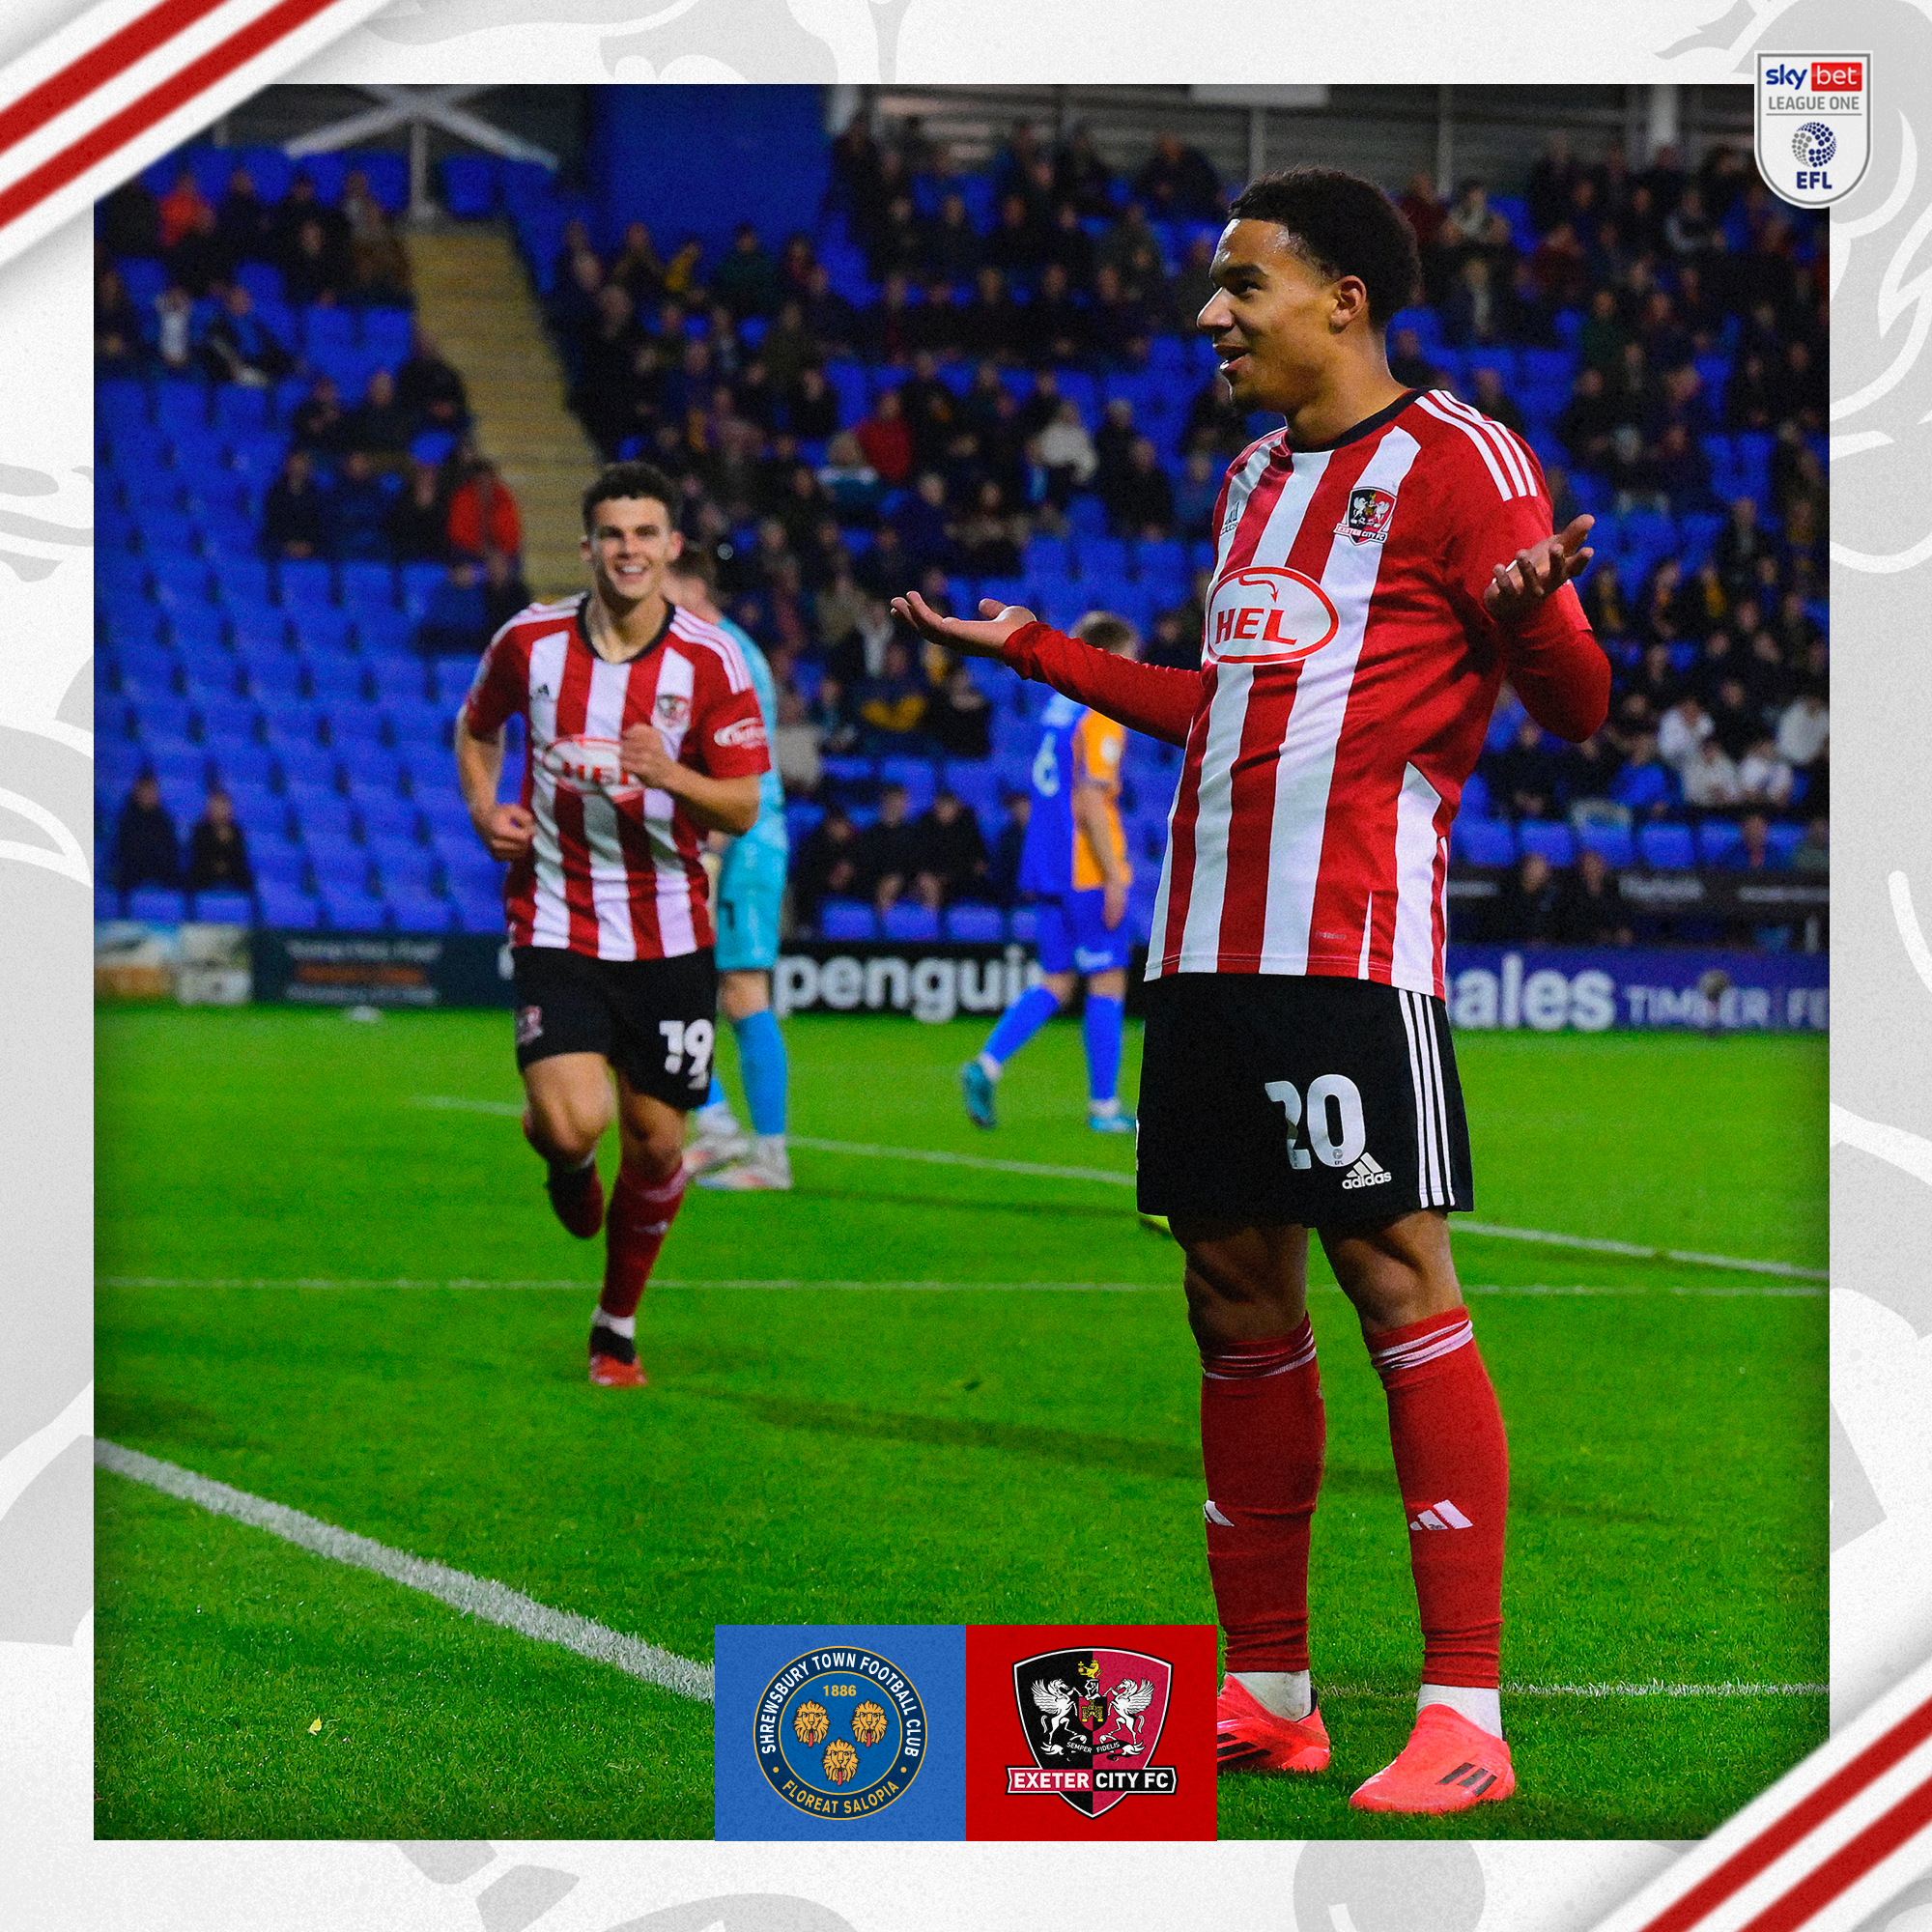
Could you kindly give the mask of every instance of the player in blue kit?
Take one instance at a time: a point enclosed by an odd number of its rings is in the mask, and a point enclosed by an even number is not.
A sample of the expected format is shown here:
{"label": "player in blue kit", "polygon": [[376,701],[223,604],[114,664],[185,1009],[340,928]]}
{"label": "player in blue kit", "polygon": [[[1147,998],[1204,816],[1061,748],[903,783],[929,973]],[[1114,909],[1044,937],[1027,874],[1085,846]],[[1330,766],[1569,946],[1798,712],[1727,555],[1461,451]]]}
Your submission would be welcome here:
{"label": "player in blue kit", "polygon": [[[1125,731],[1119,724],[1056,693],[1042,715],[1042,733],[1032,770],[1032,804],[1017,883],[1038,899],[1037,950],[1042,979],[999,1020],[980,1054],[960,1070],[967,1115],[981,1128],[996,1125],[994,1091],[1009,1059],[1072,998],[1076,977],[1087,980],[1084,1037],[1090,1078],[1089,1126],[1099,1133],[1133,1133],[1136,1122],[1121,1110],[1118,1094],[1126,969],[1132,937],[1124,916],[1132,876],[1118,807]],[[1097,611],[1081,619],[1073,634],[1091,646],[1124,658],[1136,655],[1139,639],[1133,625],[1114,614]]]}
{"label": "player in blue kit", "polygon": [[[752,1130],[749,1136],[737,1121],[715,1072],[683,1164],[702,1187],[733,1191],[791,1189],[792,1179],[785,1141],[788,1067],[783,1037],[771,1007],[771,973],[777,962],[781,910],[786,881],[788,841],[781,783],[774,768],[762,776],[758,817],[749,831],[727,843],[713,890],[720,1007],[735,1032]],[[775,681],[761,650],[744,630],[720,612],[713,599],[716,567],[708,554],[689,545],[665,571],[665,590],[669,601],[729,633],[750,667],[768,741],[777,727]]]}

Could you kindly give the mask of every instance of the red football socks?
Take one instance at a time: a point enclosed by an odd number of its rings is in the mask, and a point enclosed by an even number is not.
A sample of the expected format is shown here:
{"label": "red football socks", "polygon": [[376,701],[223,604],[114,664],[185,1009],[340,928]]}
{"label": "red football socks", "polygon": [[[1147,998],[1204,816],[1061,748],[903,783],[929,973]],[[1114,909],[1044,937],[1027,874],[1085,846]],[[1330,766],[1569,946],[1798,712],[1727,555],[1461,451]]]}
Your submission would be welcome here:
{"label": "red football socks", "polygon": [[1202,1440],[1208,1499],[1206,1507],[1208,1566],[1220,1621],[1226,1633],[1226,1667],[1229,1671],[1290,1672],[1309,1669],[1307,1586],[1310,1523],[1321,1478],[1326,1426],[1312,1329],[1306,1318],[1291,1335],[1203,1352]]}
{"label": "red football socks", "polygon": [[1410,1535],[1411,1561],[1424,1641],[1423,1681],[1432,1684],[1488,1689],[1498,1686],[1504,1532],[1508,1492],[1507,1443],[1496,1398],[1474,1340],[1467,1309],[1459,1308],[1368,1338],[1372,1359],[1385,1385],[1396,1466]]}
{"label": "red football socks", "polygon": [[685,1177],[681,1167],[668,1179],[651,1185],[641,1181],[630,1165],[620,1165],[607,1214],[607,1266],[599,1308],[620,1319],[634,1315],[685,1191]]}

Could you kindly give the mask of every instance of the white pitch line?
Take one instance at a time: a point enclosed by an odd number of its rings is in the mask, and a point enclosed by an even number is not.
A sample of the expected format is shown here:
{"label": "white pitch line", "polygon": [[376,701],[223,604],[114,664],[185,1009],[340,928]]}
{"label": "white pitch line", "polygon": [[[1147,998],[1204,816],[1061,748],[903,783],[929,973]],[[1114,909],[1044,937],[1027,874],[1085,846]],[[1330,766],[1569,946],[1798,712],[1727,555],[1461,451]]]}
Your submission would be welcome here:
{"label": "white pitch line", "polygon": [[[1657,1260],[1807,1280],[1827,1281],[1830,1271],[1775,1261],[1732,1257],[1546,1231],[1519,1229],[1451,1217],[1451,1234],[1515,1240],[1644,1260]],[[1044,1178],[1091,1180],[1124,1187],[1135,1186],[1135,1176],[1115,1171],[1011,1160],[944,1151],[854,1143],[792,1135],[788,1144],[794,1148],[873,1158],[886,1158]],[[410,1104],[430,1108],[521,1118],[520,1104],[447,1096],[415,1096]]]}
{"label": "white pitch line", "polygon": [[[1173,1293],[1179,1283],[1055,1282],[653,1277],[651,1291],[991,1293]],[[131,1290],[169,1289],[489,1291],[540,1291],[596,1293],[596,1280],[444,1278],[316,1278],[99,1276],[98,1287]],[[1521,1297],[1626,1297],[1661,1294],[1697,1298],[1805,1298],[1824,1295],[1825,1289],[1809,1287],[1746,1287],[1504,1284],[1463,1284],[1463,1294]],[[1308,1292],[1323,1295],[1342,1293],[1336,1284],[1315,1283]]]}
{"label": "white pitch line", "polygon": [[96,1437],[95,1458],[98,1466],[271,1534],[327,1559],[365,1569],[441,1601],[459,1611],[512,1630],[534,1640],[553,1643],[698,1702],[714,1700],[714,1670],[570,1612],[544,1605],[500,1583],[418,1558],[174,1464]]}

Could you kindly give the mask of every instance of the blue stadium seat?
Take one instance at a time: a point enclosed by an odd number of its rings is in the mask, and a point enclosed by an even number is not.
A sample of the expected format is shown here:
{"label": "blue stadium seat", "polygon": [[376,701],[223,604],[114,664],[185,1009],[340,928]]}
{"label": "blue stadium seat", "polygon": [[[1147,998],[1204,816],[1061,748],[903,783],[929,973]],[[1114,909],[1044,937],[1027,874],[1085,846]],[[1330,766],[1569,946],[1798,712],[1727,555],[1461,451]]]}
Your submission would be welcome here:
{"label": "blue stadium seat", "polygon": [[287,893],[305,894],[309,864],[306,849],[281,839],[257,835],[251,838],[250,857],[259,895],[265,895],[270,886]]}
{"label": "blue stadium seat", "polygon": [[1006,918],[997,906],[971,902],[961,902],[948,909],[945,918],[946,937],[958,943],[1001,943],[1006,935]]}
{"label": "blue stadium seat", "polygon": [[949,760],[944,768],[943,782],[956,794],[977,818],[983,832],[990,832],[997,824],[999,816],[999,788],[997,772],[991,760],[978,761]]}
{"label": "blue stadium seat", "polygon": [[365,840],[373,845],[380,841],[391,846],[407,846],[417,849],[418,810],[414,803],[392,790],[366,790],[355,787],[351,795],[353,809],[360,822]]}
{"label": "blue stadium seat", "polygon": [[1008,918],[1009,937],[1019,944],[1033,944],[1037,940],[1038,918],[1037,909],[1032,906],[1018,906],[1011,911]]}
{"label": "blue stadium seat", "polygon": [[279,601],[298,626],[307,614],[333,604],[332,570],[327,562],[315,558],[282,559],[276,566]]}
{"label": "blue stadium seat", "polygon": [[393,370],[409,357],[412,344],[414,314],[407,308],[385,307],[371,307],[363,310],[361,337],[363,347],[380,360],[381,365]]}
{"label": "blue stadium seat", "polygon": [[1637,836],[1637,845],[1644,864],[1658,869],[1690,869],[1696,864],[1691,835],[1686,826],[1669,822],[1641,826]]}
{"label": "blue stadium seat", "polygon": [[247,662],[243,668],[249,695],[270,711],[301,702],[306,693],[304,668],[300,660],[291,657]]}
{"label": "blue stadium seat", "polygon": [[353,613],[340,608],[326,605],[297,604],[291,606],[287,613],[291,626],[304,650],[315,660],[352,658],[355,639]]}
{"label": "blue stadium seat", "polygon": [[178,653],[186,661],[227,657],[226,621],[215,606],[185,604],[174,606],[167,613],[170,638]]}
{"label": "blue stadium seat", "polygon": [[355,609],[354,615],[355,637],[363,653],[368,656],[407,659],[412,663],[418,685],[422,677],[422,660],[413,656],[410,648],[415,623],[409,613],[392,605],[387,607],[362,606]]}
{"label": "blue stadium seat", "polygon": [[382,747],[386,731],[385,714],[378,707],[355,700],[338,699],[328,705],[331,743],[339,752],[352,748]]}
{"label": "blue stadium seat", "polygon": [[1794,852],[1804,838],[1804,827],[1795,823],[1778,822],[1769,825],[1767,838],[1767,856],[1769,864],[1778,869],[1790,868]]}
{"label": "blue stadium seat", "polygon": [[191,901],[192,918],[203,923],[241,924],[250,924],[253,919],[253,905],[248,895],[229,891],[206,891],[193,895]]}
{"label": "blue stadium seat", "polygon": [[213,582],[209,565],[200,558],[178,553],[149,554],[148,561],[156,601],[170,611],[180,609],[205,609],[211,602]]}
{"label": "blue stadium seat", "polygon": [[[137,735],[150,746],[187,745],[191,740],[192,704],[188,698],[166,692],[144,693],[139,696],[136,723]],[[124,692],[128,691],[127,673],[124,669]]]}
{"label": "blue stadium seat", "polygon": [[224,772],[221,776],[224,787],[229,793],[237,819],[251,841],[251,857],[255,841],[286,848],[287,811],[285,801],[264,785],[231,779]]}
{"label": "blue stadium seat", "polygon": [[141,887],[128,895],[128,916],[131,919],[153,924],[179,924],[185,920],[186,912],[185,895],[177,891],[156,887]]}
{"label": "blue stadium seat", "polygon": [[269,787],[276,766],[272,754],[266,746],[251,743],[232,742],[211,742],[207,748],[213,768],[225,787],[246,786]]}
{"label": "blue stadium seat", "polygon": [[285,789],[304,842],[314,849],[319,840],[325,847],[352,844],[353,816],[351,803],[345,796],[315,786],[312,782],[291,780]]}
{"label": "blue stadium seat", "polygon": [[1083,536],[1078,541],[1076,554],[1083,584],[1093,579],[1124,582],[1127,576],[1127,547],[1123,540],[1102,535]]}
{"label": "blue stadium seat", "polygon": [[[447,758],[455,710],[421,698],[398,699],[384,704],[398,750],[427,748],[438,753],[435,768],[440,777],[445,768],[442,760]],[[453,759],[446,768],[453,774]]]}
{"label": "blue stadium seat", "polygon": [[400,766],[397,753],[389,748],[361,739],[344,739],[334,747],[335,759],[345,776],[355,784],[373,789],[393,788],[397,785]]}
{"label": "blue stadium seat", "polygon": [[258,743],[262,715],[250,701],[233,696],[198,694],[195,702],[200,721],[202,737],[218,753],[232,746]]}
{"label": "blue stadium seat", "polygon": [[1578,829],[1577,838],[1579,849],[1596,851],[1611,868],[1620,869],[1634,864],[1635,848],[1632,833],[1626,827],[1610,825],[1590,825]]}
{"label": "blue stadium seat", "polygon": [[413,893],[391,890],[386,897],[395,930],[410,933],[429,933],[448,931],[457,916],[457,909],[452,902],[430,892]]}
{"label": "blue stadium seat", "polygon": [[879,759],[878,772],[880,783],[903,785],[909,794],[909,814],[916,817],[929,807],[937,788],[937,779],[933,763],[927,759],[899,756],[888,756]]}
{"label": "blue stadium seat", "polygon": [[244,557],[223,554],[214,572],[218,597],[238,623],[244,617],[272,610],[274,602],[270,567],[266,560],[258,556]]}
{"label": "blue stadium seat", "polygon": [[1699,864],[1709,867],[1729,868],[1743,865],[1744,851],[1742,832],[1735,822],[1708,817],[1696,828],[1696,845]]}
{"label": "blue stadium seat", "polygon": [[338,568],[340,594],[344,606],[358,611],[365,609],[396,610],[396,583],[393,571],[388,564],[373,560],[354,559],[342,562]]}
{"label": "blue stadium seat", "polygon": [[1452,848],[1460,863],[1484,867],[1508,867],[1517,862],[1515,832],[1507,820],[1459,816],[1452,827]]}
{"label": "blue stadium seat", "polygon": [[869,905],[862,901],[839,898],[829,898],[821,902],[819,923],[821,937],[827,940],[862,941],[875,939],[877,930],[875,915]]}
{"label": "blue stadium seat", "polygon": [[327,707],[332,715],[355,710],[368,703],[366,667],[357,659],[346,656],[320,656],[310,659],[309,675],[317,702]]}
{"label": "blue stadium seat", "polygon": [[258,901],[264,925],[273,928],[304,930],[314,929],[322,924],[321,908],[318,901],[303,892],[265,880],[258,887]]}
{"label": "blue stadium seat", "polygon": [[154,420],[171,442],[179,433],[188,435],[207,430],[211,423],[211,386],[199,378],[180,378],[168,377],[156,384],[154,401]]}
{"label": "blue stadium seat", "polygon": [[1575,853],[1571,832],[1565,824],[1524,819],[1517,828],[1520,845],[1524,855],[1535,854],[1543,858],[1553,867],[1566,867],[1574,863]]}
{"label": "blue stadium seat", "polygon": [[484,218],[495,213],[497,193],[496,162],[494,156],[452,155],[444,157],[440,163],[443,202],[448,213],[459,219]]}
{"label": "blue stadium seat", "polygon": [[898,902],[886,909],[882,922],[883,935],[886,939],[902,943],[935,943],[941,936],[940,916],[930,908],[922,904]]}
{"label": "blue stadium seat", "polygon": [[383,900],[366,893],[339,886],[324,880],[321,885],[320,895],[325,919],[329,929],[347,932],[374,932],[387,929],[388,912]]}
{"label": "blue stadium seat", "polygon": [[426,847],[396,839],[386,839],[372,847],[378,871],[386,896],[393,898],[399,894],[412,893],[424,896],[434,896],[439,862],[435,854]]}

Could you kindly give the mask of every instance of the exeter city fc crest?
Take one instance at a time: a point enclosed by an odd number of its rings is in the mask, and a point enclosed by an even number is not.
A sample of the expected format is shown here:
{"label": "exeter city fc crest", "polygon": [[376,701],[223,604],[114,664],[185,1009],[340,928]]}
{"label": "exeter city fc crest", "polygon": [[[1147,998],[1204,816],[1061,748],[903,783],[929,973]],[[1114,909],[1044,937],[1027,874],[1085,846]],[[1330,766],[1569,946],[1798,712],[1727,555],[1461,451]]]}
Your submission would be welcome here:
{"label": "exeter city fc crest", "polygon": [[1871,60],[1869,54],[1757,54],[1754,154],[1760,173],[1773,191],[1787,202],[1809,209],[1829,206],[1850,193],[1863,177],[1869,155]]}
{"label": "exeter city fc crest", "polygon": [[1021,1722],[1034,1763],[1008,1767],[1008,1793],[1060,1797],[1085,1816],[1098,1817],[1128,1795],[1170,1796],[1178,1789],[1175,1769],[1152,1762],[1169,1704],[1173,1669],[1165,1661],[1132,1651],[1096,1648],[1049,1652],[1013,1664],[1013,1683]]}
{"label": "exeter city fc crest", "polygon": [[1347,535],[1354,543],[1383,542],[1386,538],[1396,499],[1393,494],[1378,488],[1363,486],[1350,491],[1346,520],[1335,527],[1335,535]]}

